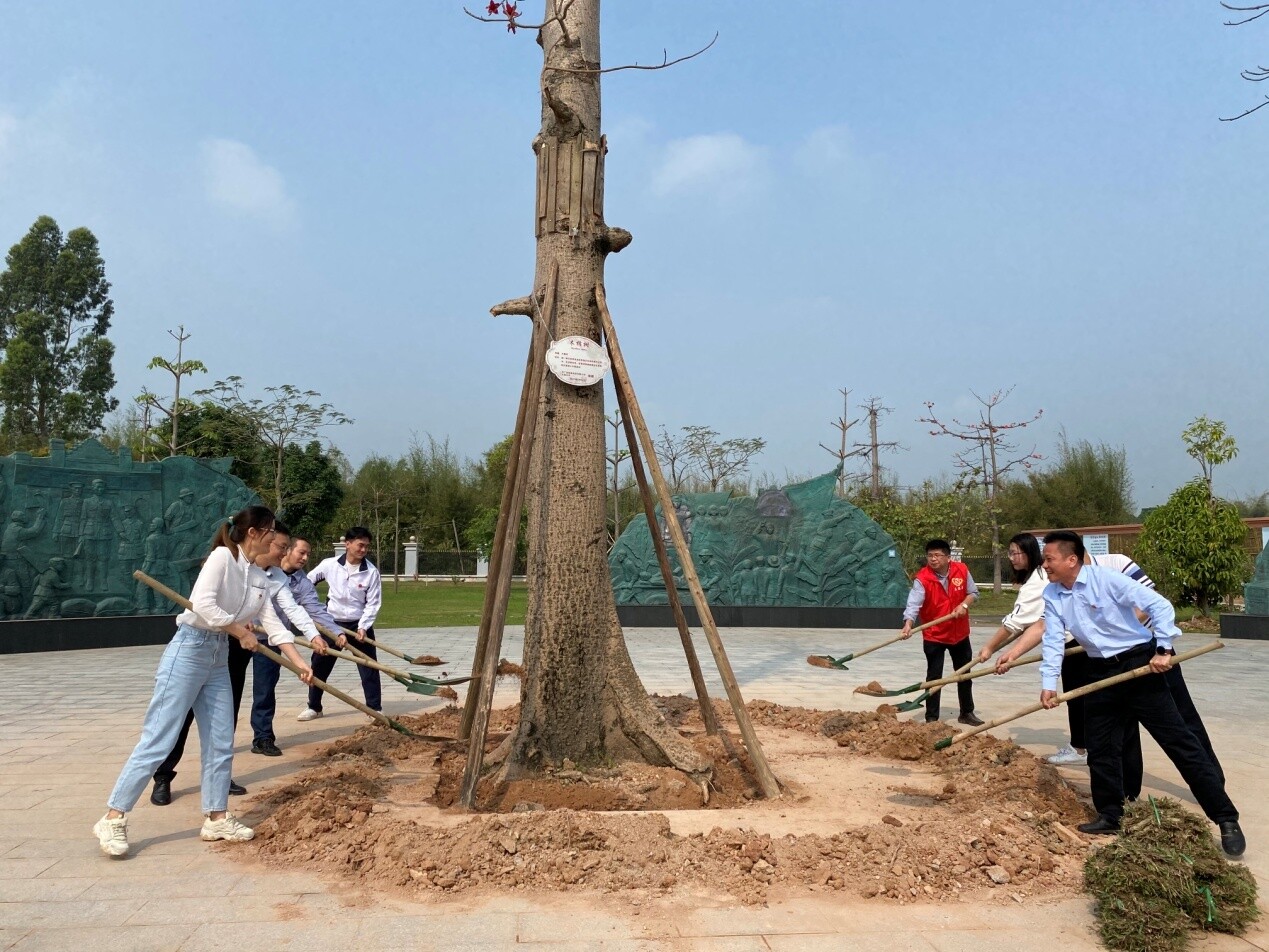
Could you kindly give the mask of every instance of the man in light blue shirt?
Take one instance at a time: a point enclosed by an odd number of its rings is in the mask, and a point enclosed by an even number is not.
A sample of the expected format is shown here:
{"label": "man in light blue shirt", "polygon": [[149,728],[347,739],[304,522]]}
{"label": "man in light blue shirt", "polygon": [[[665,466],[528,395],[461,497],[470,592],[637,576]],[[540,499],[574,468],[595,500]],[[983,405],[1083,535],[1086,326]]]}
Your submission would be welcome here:
{"label": "man in light blue shirt", "polygon": [[[1079,534],[1063,530],[1046,534],[1043,566],[1051,582],[1044,591],[1045,603],[1041,703],[1047,708],[1056,707],[1065,635],[1068,631],[1087,652],[1092,680],[1101,680],[1148,665],[1153,672],[1087,695],[1086,724],[1091,791],[1098,818],[1078,827],[1082,833],[1107,834],[1119,831],[1124,799],[1122,753],[1125,733],[1135,720],[1145,727],[1180,772],[1204,812],[1220,829],[1222,846],[1227,855],[1238,856],[1245,851],[1245,839],[1238,822],[1238,813],[1205,750],[1184,722],[1162,675],[1172,666],[1174,640],[1180,637],[1172,605],[1155,591],[1114,570],[1083,564],[1085,551]],[[1154,628],[1153,634],[1136,617],[1137,608],[1148,615]]]}

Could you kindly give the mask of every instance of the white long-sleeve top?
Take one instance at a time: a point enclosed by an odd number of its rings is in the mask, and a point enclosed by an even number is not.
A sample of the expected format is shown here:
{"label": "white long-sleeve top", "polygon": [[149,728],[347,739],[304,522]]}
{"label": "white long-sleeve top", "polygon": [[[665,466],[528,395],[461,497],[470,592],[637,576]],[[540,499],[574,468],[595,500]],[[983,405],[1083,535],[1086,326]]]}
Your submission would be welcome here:
{"label": "white long-sleeve top", "polygon": [[293,637],[278,618],[271,605],[271,584],[264,571],[246,558],[241,551],[235,557],[226,545],[213,550],[202,566],[190,596],[193,609],[182,612],[176,619],[178,625],[189,625],[208,630],[215,630],[234,623],[249,624],[258,619],[267,633],[270,644],[293,642]]}
{"label": "white long-sleeve top", "polygon": [[1042,567],[1037,567],[1020,589],[1011,612],[1002,619],[1002,624],[1011,634],[1018,635],[1032,624],[1044,616],[1044,590],[1048,583],[1047,575]]}
{"label": "white long-sleeve top", "polygon": [[372,628],[382,603],[382,585],[379,571],[365,558],[356,567],[348,566],[345,556],[326,558],[307,574],[309,579],[314,585],[323,580],[328,584],[327,609],[335,619],[342,621],[358,619],[357,628],[364,631]]}
{"label": "white long-sleeve top", "polygon": [[[289,578],[281,568],[275,566],[264,570],[269,582],[272,606],[276,614],[280,613],[279,617],[287,620],[310,641],[320,635],[313,621],[306,611],[298,605],[291,591]],[[275,645],[283,642],[276,642],[270,636],[270,644]],[[290,636],[287,642],[294,643],[294,637]]]}

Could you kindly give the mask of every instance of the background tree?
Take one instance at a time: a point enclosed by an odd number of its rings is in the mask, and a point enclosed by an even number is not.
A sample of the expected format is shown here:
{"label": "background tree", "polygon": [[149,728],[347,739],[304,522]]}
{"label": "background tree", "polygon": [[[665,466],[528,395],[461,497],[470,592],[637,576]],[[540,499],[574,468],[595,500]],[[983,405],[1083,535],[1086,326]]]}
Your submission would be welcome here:
{"label": "background tree", "polygon": [[338,450],[325,447],[319,440],[312,440],[302,447],[294,443],[288,444],[284,452],[283,471],[283,489],[286,500],[285,522],[295,535],[305,537],[318,551],[325,541],[336,537],[329,526],[343,499],[344,483],[338,461]]}
{"label": "background tree", "polygon": [[869,398],[864,405],[869,424],[869,440],[865,443],[855,443],[854,447],[857,454],[865,456],[869,462],[869,484],[871,497],[876,500],[881,498],[883,482],[883,476],[880,458],[883,452],[894,453],[903,447],[896,441],[880,441],[879,436],[879,420],[881,415],[890,413],[892,409],[882,405],[880,398],[874,396]]}
{"label": "background tree", "polygon": [[702,425],[689,425],[682,428],[685,434],[684,445],[686,456],[701,478],[708,492],[718,492],[728,482],[735,480],[746,472],[752,459],[764,449],[766,442],[763,438],[735,438],[721,439],[717,431]]}
{"label": "background tree", "polygon": [[1258,494],[1251,494],[1241,499],[1232,501],[1241,518],[1252,518],[1269,516],[1269,491]]}
{"label": "background tree", "polygon": [[1213,493],[1213,474],[1216,466],[1230,461],[1237,456],[1238,450],[1235,439],[1227,433],[1224,422],[1210,419],[1204,415],[1199,415],[1182,433],[1182,439],[1186,446],[1187,453],[1199,463],[1203,479],[1207,487],[1209,495]]}
{"label": "background tree", "polygon": [[689,463],[685,438],[671,434],[663,424],[654,443],[657,460],[663,468],[665,477],[672,492],[684,491],[689,469]]}
{"label": "background tree", "polygon": [[857,449],[848,449],[848,431],[860,422],[858,418],[854,420],[849,419],[849,390],[845,388],[838,388],[843,400],[843,414],[829,423],[838,431],[839,437],[836,446],[831,447],[820,442],[819,446],[837,460],[838,473],[836,491],[839,496],[844,498],[847,493],[847,484],[850,478],[846,470],[846,460],[861,454]]}
{"label": "background tree", "polygon": [[1133,520],[1132,482],[1124,449],[1103,444],[1094,445],[1086,440],[1071,442],[1064,431],[1059,436],[1056,456],[1046,467],[1030,470],[1023,479],[1007,481],[1002,487],[999,496],[1001,520],[1009,534],[1030,529],[1123,524]]}
{"label": "background tree", "polygon": [[101,429],[104,416],[116,408],[118,401],[109,396],[115,382],[112,366],[115,345],[106,337],[114,309],[97,240],[88,228],[77,228],[63,236],[55,220],[43,215],[6,255],[6,270],[0,274],[0,345],[4,355],[0,367],[0,433],[11,450],[41,447],[52,437],[78,441]]}
{"label": "background tree", "polygon": [[1212,497],[1204,480],[1196,479],[1176,490],[1166,504],[1153,510],[1147,517],[1134,551],[1135,557],[1165,595],[1179,604],[1193,604],[1206,617],[1211,606],[1225,596],[1237,593],[1251,574],[1251,559],[1245,547],[1247,530],[1234,505]]}
{"label": "background tree", "polygon": [[171,360],[159,355],[154,356],[148,365],[148,369],[163,369],[172,376],[174,389],[171,401],[165,405],[158,396],[145,389],[135,399],[137,403],[151,412],[166,418],[168,424],[165,444],[168,456],[177,456],[189,443],[181,444],[179,437],[181,415],[193,406],[193,401],[181,398],[181,386],[183,378],[195,373],[206,373],[208,368],[199,360],[183,360],[183,343],[193,335],[185,334],[184,326],[180,325],[177,331],[167,331],[177,341],[176,360]]}
{"label": "background tree", "polygon": [[[1269,3],[1261,3],[1249,5],[1236,5],[1222,1],[1221,6],[1238,14],[1236,18],[1226,21],[1224,25],[1234,27],[1256,20],[1269,14]],[[1240,71],[1240,76],[1247,81],[1259,83],[1269,80],[1269,67],[1258,66]],[[1269,104],[1269,95],[1265,95],[1263,102],[1232,117],[1222,117],[1220,121],[1235,121],[1255,112]]]}
{"label": "background tree", "polygon": [[990,525],[981,488],[974,486],[966,488],[956,483],[928,480],[922,485],[905,490],[893,485],[883,485],[879,498],[873,498],[870,486],[856,485],[847,500],[860,508],[894,538],[905,570],[911,576],[923,563],[925,541],[938,537],[954,539],[968,551],[978,547],[989,552]]}
{"label": "background tree", "polygon": [[208,402],[230,412],[230,419],[250,426],[251,432],[272,451],[272,491],[265,495],[275,512],[283,510],[287,499],[283,477],[286,446],[305,443],[317,437],[322,429],[354,422],[327,402],[314,402],[322,396],[315,390],[302,390],[290,384],[264,388],[267,399],[243,396],[243,380],[236,375],[216,382],[212,387],[195,392]]}
{"label": "background tree", "polygon": [[608,537],[609,549],[615,543],[622,529],[622,489],[620,475],[621,464],[631,456],[628,449],[621,447],[622,419],[620,409],[617,408],[605,418],[607,426],[612,429],[612,437],[605,456],[608,471],[607,496],[612,514]]}
{"label": "background tree", "polygon": [[1030,468],[1033,461],[1043,458],[1033,451],[1019,454],[1018,447],[1009,440],[1010,432],[1026,427],[1040,418],[1043,409],[1027,420],[1012,422],[1001,422],[995,418],[996,407],[1012,393],[1012,387],[1007,390],[998,390],[985,399],[971,390],[981,407],[978,420],[965,423],[955,419],[946,424],[933,416],[933,402],[924,404],[931,415],[917,421],[932,425],[931,436],[947,435],[966,444],[964,449],[954,454],[955,465],[962,471],[962,482],[982,487],[986,511],[991,525],[991,552],[993,568],[993,589],[998,594],[1001,590],[1001,565],[1002,561],[1000,504],[999,495],[1006,475],[1016,467]]}

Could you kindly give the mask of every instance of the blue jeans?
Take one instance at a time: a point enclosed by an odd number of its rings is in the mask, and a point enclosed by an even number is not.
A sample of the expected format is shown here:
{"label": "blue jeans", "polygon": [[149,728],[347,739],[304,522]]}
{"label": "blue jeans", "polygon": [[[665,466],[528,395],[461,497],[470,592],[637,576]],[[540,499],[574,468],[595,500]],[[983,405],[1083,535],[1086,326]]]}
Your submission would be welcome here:
{"label": "blue jeans", "polygon": [[233,755],[234,716],[231,686],[227,666],[229,636],[182,625],[166,648],[156,673],[154,693],[146,712],[141,737],[125,765],[108,800],[108,807],[127,813],[132,810],[147,786],[152,775],[174,746],[188,711],[193,710],[199,730],[201,749],[201,797],[203,813],[226,810]]}
{"label": "blue jeans", "polygon": [[281,665],[261,653],[255,653],[252,658],[253,682],[253,700],[250,720],[255,742],[276,742],[273,725],[276,708],[276,696],[275,689],[280,677]]}

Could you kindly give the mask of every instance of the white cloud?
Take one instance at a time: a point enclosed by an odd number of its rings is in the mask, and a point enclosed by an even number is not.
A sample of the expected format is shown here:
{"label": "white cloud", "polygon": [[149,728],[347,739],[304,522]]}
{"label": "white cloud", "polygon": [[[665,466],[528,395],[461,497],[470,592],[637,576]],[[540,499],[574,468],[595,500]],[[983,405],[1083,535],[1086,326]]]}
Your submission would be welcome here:
{"label": "white cloud", "polygon": [[263,161],[250,146],[232,139],[212,138],[200,143],[200,166],[206,197],[214,204],[236,212],[261,218],[277,224],[288,222],[294,216],[294,205],[287,193],[283,176],[277,169]]}
{"label": "white cloud", "polygon": [[831,174],[840,173],[841,169],[850,164],[853,156],[849,132],[844,125],[830,125],[815,129],[796,147],[793,157],[794,164],[806,174],[815,176],[827,172]]}
{"label": "white cloud", "polygon": [[729,200],[761,188],[767,172],[767,158],[765,150],[748,142],[734,132],[694,136],[669,142],[665,147],[662,162],[652,176],[652,192],[663,196],[686,191],[708,194],[718,199]]}

